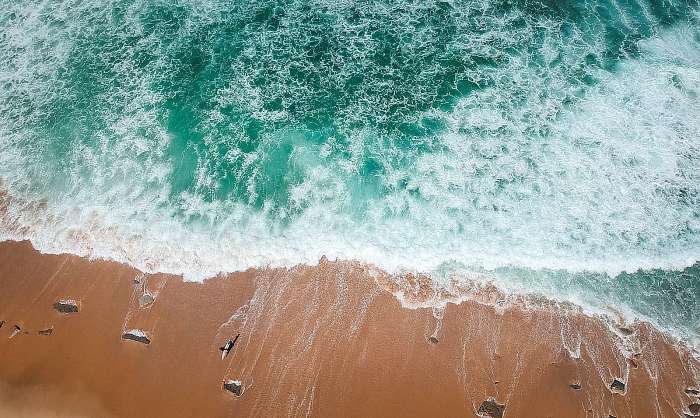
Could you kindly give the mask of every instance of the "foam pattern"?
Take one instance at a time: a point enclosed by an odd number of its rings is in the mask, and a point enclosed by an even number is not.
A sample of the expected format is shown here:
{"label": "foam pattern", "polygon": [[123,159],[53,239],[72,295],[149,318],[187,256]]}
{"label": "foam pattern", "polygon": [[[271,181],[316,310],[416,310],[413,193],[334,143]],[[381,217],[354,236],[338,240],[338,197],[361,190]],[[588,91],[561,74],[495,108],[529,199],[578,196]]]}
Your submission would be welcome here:
{"label": "foam pattern", "polygon": [[[487,271],[515,288],[558,295],[584,294],[588,284],[644,269],[661,273],[670,288],[698,274],[690,267],[700,259],[700,37],[697,1],[664,0],[506,1],[190,1],[158,2],[134,0],[44,1],[6,2],[0,10],[0,173],[5,201],[0,238],[29,239],[42,250],[116,259],[146,270],[181,273],[191,280],[250,267],[314,263],[321,257],[355,259],[392,271],[422,271],[440,277],[454,271]],[[681,297],[665,288],[651,288],[647,303],[625,299],[625,286],[614,286],[612,301],[693,334],[700,318],[678,314],[683,309],[699,312],[698,291]],[[585,284],[564,289],[562,276]],[[671,303],[671,313],[648,306]],[[600,305],[606,298],[594,295],[585,299]]]}

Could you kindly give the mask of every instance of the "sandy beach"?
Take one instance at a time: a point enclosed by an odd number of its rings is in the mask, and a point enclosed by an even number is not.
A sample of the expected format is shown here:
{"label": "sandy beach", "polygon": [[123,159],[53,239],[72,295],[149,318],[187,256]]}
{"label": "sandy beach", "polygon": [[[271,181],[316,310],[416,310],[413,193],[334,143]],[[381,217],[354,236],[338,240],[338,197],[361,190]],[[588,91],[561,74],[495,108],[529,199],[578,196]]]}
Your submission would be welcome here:
{"label": "sandy beach", "polygon": [[395,0],[388,1],[278,0],[27,0],[1,2],[0,24],[0,418],[219,418],[334,417],[629,418],[700,418],[700,0],[627,1]]}
{"label": "sandy beach", "polygon": [[[500,299],[503,295],[487,287],[461,293],[435,292],[426,278],[393,278],[352,263],[321,260],[318,266],[250,271],[193,283],[168,275],[145,275],[128,266],[106,261],[90,261],[71,255],[41,255],[26,242],[0,243],[0,361],[0,415],[23,417],[373,417],[385,416],[438,417],[500,416],[507,417],[665,417],[692,416],[700,364],[685,350],[645,323],[626,324],[617,332],[602,320],[584,315],[573,306]],[[53,305],[60,300],[74,300],[79,312],[60,313]],[[123,333],[134,329],[144,331],[149,344],[122,338]],[[240,397],[224,389],[223,381],[240,381]],[[224,360],[218,347],[240,335]],[[610,389],[615,378],[624,384],[624,390]],[[462,303],[437,303],[446,299]]]}

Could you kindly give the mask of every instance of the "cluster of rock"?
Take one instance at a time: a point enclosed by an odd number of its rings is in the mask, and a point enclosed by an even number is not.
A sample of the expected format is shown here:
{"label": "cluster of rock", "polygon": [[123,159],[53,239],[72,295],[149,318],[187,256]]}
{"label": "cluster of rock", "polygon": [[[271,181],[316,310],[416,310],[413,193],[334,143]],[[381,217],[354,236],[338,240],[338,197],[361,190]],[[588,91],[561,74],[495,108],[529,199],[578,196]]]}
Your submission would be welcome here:
{"label": "cluster of rock", "polygon": [[76,313],[79,311],[78,304],[75,300],[69,299],[61,299],[54,303],[53,308],[61,313],[67,314],[72,313]]}
{"label": "cluster of rock", "polygon": [[138,329],[132,329],[122,334],[122,339],[135,341],[140,343],[148,345],[151,341],[146,332],[142,330]]}
{"label": "cluster of rock", "polygon": [[[700,401],[696,401],[688,405],[687,411],[684,414],[685,418],[691,418],[700,417]],[[700,389],[693,387],[689,387],[685,389],[685,392],[688,396],[693,397],[700,398]]]}
{"label": "cluster of rock", "polygon": [[[78,301],[71,299],[59,299],[53,305],[53,309],[62,314],[71,314],[78,313],[80,309]],[[121,339],[133,341],[146,345],[150,345],[151,340],[147,332],[140,329],[130,329],[122,334]],[[243,392],[243,383],[239,380],[225,380],[223,383],[223,389],[234,394],[236,396],[241,396]],[[153,304],[155,300],[154,296],[145,291],[138,299],[139,307],[143,308]],[[240,333],[233,339],[229,339],[220,349],[222,353],[222,360],[229,354],[240,336]],[[42,336],[49,336],[53,334],[54,330],[54,326],[39,330],[38,334]],[[22,331],[20,324],[15,324],[12,332],[10,338],[14,337]],[[0,320],[0,329],[5,325],[5,320]],[[134,284],[140,285],[141,283],[138,279],[134,279]]]}
{"label": "cluster of rock", "polygon": [[615,393],[625,394],[626,386],[625,382],[620,379],[616,378],[615,378],[611,384],[610,386],[610,390]]}
{"label": "cluster of rock", "polygon": [[223,382],[223,388],[237,396],[241,396],[243,388],[242,384],[240,381],[236,380],[227,380]]}
{"label": "cluster of rock", "polygon": [[497,418],[502,418],[507,405],[498,403],[494,397],[490,397],[480,405],[480,406],[476,414],[480,417]]}

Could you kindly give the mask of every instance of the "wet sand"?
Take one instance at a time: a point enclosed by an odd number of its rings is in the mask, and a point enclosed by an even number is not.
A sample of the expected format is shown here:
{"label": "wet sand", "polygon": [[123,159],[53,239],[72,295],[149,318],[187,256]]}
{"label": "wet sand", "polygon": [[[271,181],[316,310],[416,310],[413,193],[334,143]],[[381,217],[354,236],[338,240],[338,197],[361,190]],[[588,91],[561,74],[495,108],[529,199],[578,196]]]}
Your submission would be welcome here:
{"label": "wet sand", "polygon": [[[41,255],[27,243],[0,242],[0,341],[0,416],[44,417],[473,417],[489,397],[504,406],[503,417],[683,417],[698,398],[685,389],[699,386],[700,364],[684,349],[647,324],[617,324],[618,330],[601,319],[583,315],[576,307],[525,299],[505,298],[495,289],[464,286],[437,293],[426,278],[408,276],[396,279],[349,262],[322,261],[316,267],[252,270],[193,284],[169,275],[145,275],[130,267],[108,261],[92,261],[69,255]],[[78,313],[58,313],[52,305],[59,299],[76,300]],[[150,345],[120,338],[130,328],[146,331]],[[240,380],[241,397],[223,389],[223,380]],[[223,361],[218,347],[240,334],[235,346]],[[622,394],[609,389],[615,377],[626,383]],[[147,292],[155,301],[142,307],[139,300]],[[22,328],[12,338],[15,324]],[[38,333],[52,328],[50,336]]]}

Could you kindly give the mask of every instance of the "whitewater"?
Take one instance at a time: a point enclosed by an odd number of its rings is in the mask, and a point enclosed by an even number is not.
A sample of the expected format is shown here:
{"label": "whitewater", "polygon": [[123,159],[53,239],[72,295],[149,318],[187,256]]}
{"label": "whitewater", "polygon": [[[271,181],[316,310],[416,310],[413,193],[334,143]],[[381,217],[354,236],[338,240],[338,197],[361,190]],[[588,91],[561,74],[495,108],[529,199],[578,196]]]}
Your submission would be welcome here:
{"label": "whitewater", "polygon": [[697,1],[351,1],[169,2],[63,0],[4,2],[0,8],[0,239],[29,240],[42,252],[64,252],[125,262],[147,271],[182,274],[191,281],[249,268],[315,264],[321,258],[356,260],[396,273],[421,271],[440,281],[477,271],[507,291],[536,293],[597,308],[611,307],[648,320],[686,340],[697,341],[700,330],[700,14]]}

